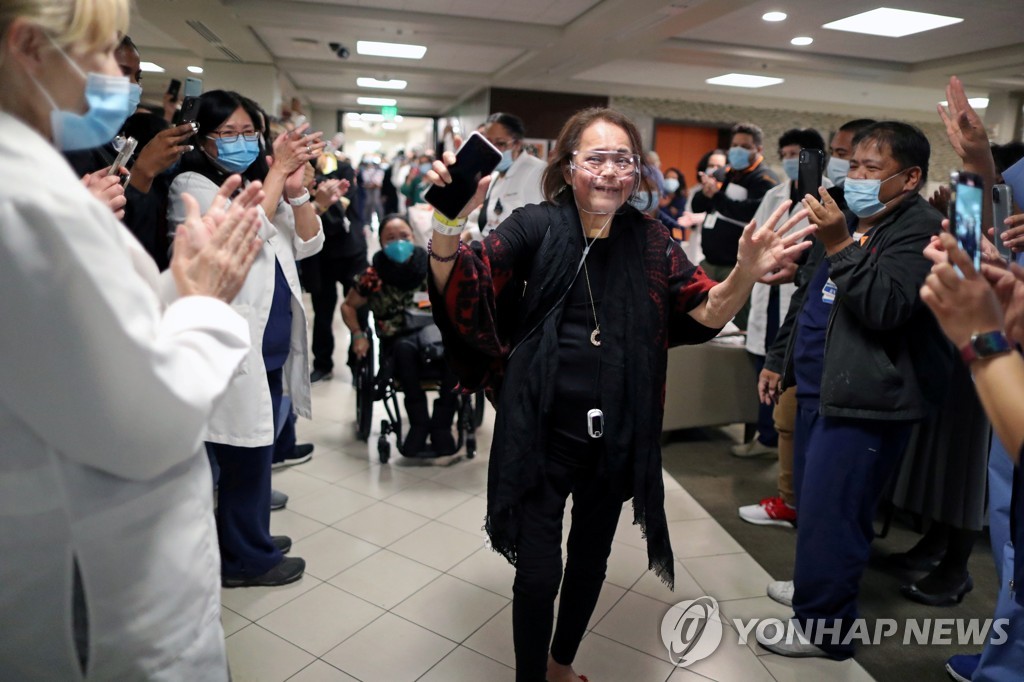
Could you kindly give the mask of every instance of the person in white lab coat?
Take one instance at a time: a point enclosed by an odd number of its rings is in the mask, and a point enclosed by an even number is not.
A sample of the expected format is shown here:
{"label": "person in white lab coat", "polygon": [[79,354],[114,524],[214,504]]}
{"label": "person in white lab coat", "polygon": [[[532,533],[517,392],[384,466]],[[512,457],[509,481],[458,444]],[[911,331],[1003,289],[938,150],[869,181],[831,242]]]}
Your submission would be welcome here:
{"label": "person in white lab coat", "polygon": [[239,186],[240,178],[231,180],[204,219],[193,202],[178,235],[176,259],[162,279],[153,260],[110,210],[87,191],[58,152],[108,143],[128,114],[128,79],[121,76],[113,54],[128,20],[128,0],[25,0],[0,4],[0,297],[0,639],[0,680],[227,680],[228,674],[221,624],[209,465],[201,448],[209,413],[250,346],[248,325],[227,304],[239,289],[258,250],[260,187],[250,187],[225,211],[226,197]]}
{"label": "person in white lab coat", "polygon": [[270,475],[276,429],[275,421],[284,391],[290,396],[295,413],[310,419],[311,407],[306,316],[295,262],[320,251],[325,240],[320,222],[304,183],[304,169],[325,147],[318,133],[305,135],[308,124],[282,134],[273,142],[274,158],[270,168],[262,152],[263,114],[255,103],[235,93],[215,89],[200,96],[197,134],[193,139],[194,150],[183,155],[180,174],[171,183],[168,204],[168,224],[177,224],[185,211],[184,192],[194,196],[202,209],[215,197],[217,185],[230,173],[240,173],[249,181],[265,180],[260,236],[264,244],[241,291],[231,306],[248,320],[253,345],[211,418],[206,447],[219,468],[218,494],[216,514],[223,587],[283,585],[301,579],[306,564],[300,557],[284,557],[292,542],[287,536],[270,536]]}
{"label": "person in white lab coat", "polygon": [[485,237],[517,208],[530,204],[537,204],[543,202],[542,176],[546,166],[545,162],[525,151],[524,146],[525,126],[520,118],[506,113],[495,113],[488,118],[484,130],[485,137],[504,155],[494,171],[488,193],[479,215],[480,236]]}

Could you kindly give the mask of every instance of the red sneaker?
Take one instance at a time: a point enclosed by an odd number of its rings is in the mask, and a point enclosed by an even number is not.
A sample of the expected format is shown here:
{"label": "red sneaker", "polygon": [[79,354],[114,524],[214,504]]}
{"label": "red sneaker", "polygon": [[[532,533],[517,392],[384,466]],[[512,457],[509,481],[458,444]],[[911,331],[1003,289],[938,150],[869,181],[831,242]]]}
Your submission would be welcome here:
{"label": "red sneaker", "polygon": [[738,511],[741,518],[750,523],[758,525],[778,525],[790,527],[795,525],[797,517],[796,509],[786,504],[780,496],[761,499],[759,504],[740,507]]}

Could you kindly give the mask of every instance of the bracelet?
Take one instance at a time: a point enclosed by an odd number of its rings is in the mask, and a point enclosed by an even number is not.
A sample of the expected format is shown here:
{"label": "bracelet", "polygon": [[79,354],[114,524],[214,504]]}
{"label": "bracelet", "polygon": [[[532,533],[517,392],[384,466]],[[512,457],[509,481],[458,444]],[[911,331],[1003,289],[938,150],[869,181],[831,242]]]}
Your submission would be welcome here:
{"label": "bracelet", "polygon": [[297,197],[293,198],[288,197],[288,202],[291,206],[298,207],[303,205],[310,201],[310,194],[308,190],[304,190],[303,194]]}
{"label": "bracelet", "polygon": [[427,251],[429,257],[440,263],[449,263],[454,261],[462,251],[464,244],[460,241],[455,251],[451,255],[442,257],[435,254],[432,249],[432,238],[428,240]]}
{"label": "bracelet", "polygon": [[432,225],[434,231],[447,236],[457,236],[461,234],[467,222],[467,218],[460,218],[452,221],[435,210],[433,214]]}
{"label": "bracelet", "polygon": [[353,340],[366,339],[368,335],[364,332],[359,331],[361,332],[356,332],[351,334],[352,341]]}

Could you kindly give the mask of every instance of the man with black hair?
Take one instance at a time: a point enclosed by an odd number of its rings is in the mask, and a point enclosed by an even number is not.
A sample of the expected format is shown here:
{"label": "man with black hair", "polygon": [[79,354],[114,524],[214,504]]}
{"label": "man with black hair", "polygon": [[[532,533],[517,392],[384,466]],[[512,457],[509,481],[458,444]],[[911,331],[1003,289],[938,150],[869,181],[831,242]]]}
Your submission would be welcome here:
{"label": "man with black hair", "polygon": [[849,171],[851,158],[853,150],[853,138],[860,130],[876,123],[874,119],[855,119],[842,125],[833,136],[830,142],[830,157],[827,167],[826,175],[835,186],[842,186]]}
{"label": "man with black hair", "polygon": [[[729,165],[724,176],[700,174],[702,185],[701,192],[693,197],[692,208],[695,213],[708,213],[701,229],[701,246],[705,259],[700,265],[712,279],[723,281],[736,264],[737,247],[744,228],[753,217],[768,190],[779,184],[778,179],[767,166],[763,154],[763,134],[761,128],[751,123],[738,123],[732,127],[731,145],[727,154]],[[744,306],[732,321],[741,329],[746,329],[748,307]]]}
{"label": "man with black hair", "polygon": [[794,485],[797,503],[797,547],[793,581],[779,581],[768,585],[768,596],[794,608],[794,622],[807,637],[773,642],[773,632],[756,633],[763,647],[785,656],[847,658],[855,651],[849,633],[856,617],[859,581],[870,552],[874,515],[885,485],[899,463],[915,421],[922,419],[941,398],[952,366],[952,349],[918,295],[932,265],[922,254],[932,237],[940,232],[942,216],[917,194],[927,178],[930,149],[928,140],[916,126],[888,120],[862,129],[854,138],[850,171],[845,183],[845,198],[855,217],[849,221],[826,192],[821,201],[805,200],[818,229],[816,243],[796,279],[800,284],[758,381],[762,399],[777,397],[779,389],[796,383],[798,408],[795,432]]}

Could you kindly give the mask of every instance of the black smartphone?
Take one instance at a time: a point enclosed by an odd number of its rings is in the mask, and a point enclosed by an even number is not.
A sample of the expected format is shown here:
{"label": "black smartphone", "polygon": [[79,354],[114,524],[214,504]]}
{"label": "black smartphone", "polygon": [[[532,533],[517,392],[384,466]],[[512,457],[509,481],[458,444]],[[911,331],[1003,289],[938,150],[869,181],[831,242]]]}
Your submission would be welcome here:
{"label": "black smartphone", "polygon": [[976,270],[980,268],[981,258],[982,221],[982,203],[984,199],[984,184],[982,178],[977,174],[962,171],[951,173],[950,190],[949,219],[951,231],[955,236],[960,246],[971,259]]}
{"label": "black smartphone", "polygon": [[180,91],[182,84],[181,80],[175,79],[171,79],[169,86],[167,90],[167,94],[171,95],[174,101],[177,101]]}
{"label": "black smartphone", "polygon": [[473,132],[464,142],[456,155],[456,161],[448,169],[453,181],[445,186],[432,185],[424,195],[424,199],[443,215],[453,221],[474,195],[481,179],[492,172],[501,160],[502,153],[479,133]]}
{"label": "black smartphone", "polygon": [[801,149],[799,155],[799,167],[797,183],[797,193],[801,198],[808,194],[820,201],[819,188],[821,186],[824,166],[824,151],[816,149]]}
{"label": "black smartphone", "polygon": [[186,96],[182,104],[180,112],[180,119],[179,123],[195,123],[198,114],[200,102],[199,98],[195,96]]}
{"label": "black smartphone", "polygon": [[1002,234],[1008,229],[1004,222],[1013,212],[1013,201],[1012,188],[1006,184],[995,184],[992,189],[993,213],[993,218],[995,238],[995,244],[1000,255],[1009,261],[1013,260],[1014,256],[1013,251],[1002,242]]}
{"label": "black smartphone", "polygon": [[825,189],[826,191],[836,204],[839,209],[844,212],[848,211],[848,205],[845,199],[844,191],[842,185],[836,185]]}

